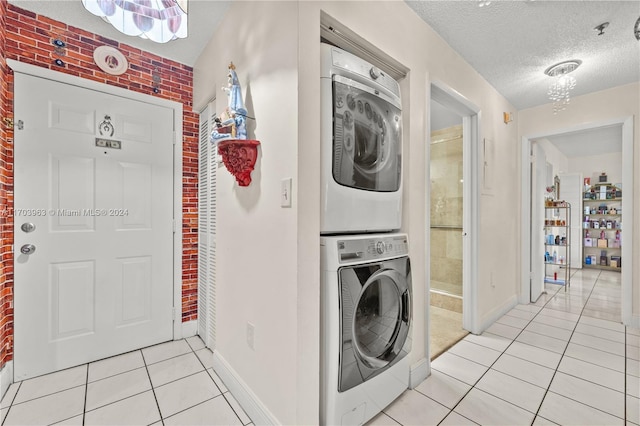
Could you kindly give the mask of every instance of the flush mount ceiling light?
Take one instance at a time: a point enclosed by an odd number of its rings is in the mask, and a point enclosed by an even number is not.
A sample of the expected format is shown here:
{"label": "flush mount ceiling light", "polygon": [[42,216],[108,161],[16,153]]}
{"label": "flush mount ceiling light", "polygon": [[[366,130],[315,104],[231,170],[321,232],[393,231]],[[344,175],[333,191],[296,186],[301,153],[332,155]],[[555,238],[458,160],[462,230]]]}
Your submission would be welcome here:
{"label": "flush mount ceiling light", "polygon": [[582,62],[581,60],[568,60],[551,66],[545,70],[545,74],[553,78],[553,82],[549,85],[548,94],[549,98],[553,101],[553,109],[555,115],[560,111],[565,110],[570,101],[570,91],[576,86],[576,81],[574,77],[569,74],[579,67]]}
{"label": "flush mount ceiling light", "polygon": [[487,6],[491,4],[491,1],[478,0],[478,6],[481,7]]}
{"label": "flush mount ceiling light", "polygon": [[187,37],[187,0],[82,0],[83,5],[88,11],[110,23],[119,31],[127,35],[138,36],[160,43],[165,43],[174,39]]}

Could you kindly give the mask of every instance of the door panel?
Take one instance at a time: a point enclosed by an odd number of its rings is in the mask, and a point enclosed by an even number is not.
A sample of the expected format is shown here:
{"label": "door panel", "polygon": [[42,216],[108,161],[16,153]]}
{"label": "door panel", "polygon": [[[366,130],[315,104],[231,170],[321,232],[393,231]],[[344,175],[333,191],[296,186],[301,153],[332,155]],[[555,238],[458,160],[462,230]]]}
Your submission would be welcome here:
{"label": "door panel", "polygon": [[95,222],[93,216],[80,214],[85,211],[94,209],[95,179],[95,162],[94,158],[64,157],[51,155],[50,164],[51,176],[50,174],[51,190],[50,188],[52,207],[57,214],[50,215],[51,231],[94,230]]}
{"label": "door panel", "polygon": [[[15,118],[24,121],[24,129],[15,131],[15,358],[14,362],[15,380],[21,380],[169,340],[173,337],[173,110],[120,97],[21,74],[15,74]],[[96,138],[119,141],[119,149],[97,145]],[[37,249],[31,254],[22,254],[19,249],[25,244],[33,244]],[[28,233],[20,229],[24,222],[32,222],[36,229]]]}
{"label": "door panel", "polygon": [[91,261],[84,262],[73,262],[53,264],[50,268],[50,301],[49,311],[51,315],[50,321],[51,327],[51,342],[85,335],[94,332],[94,313],[95,264]]}

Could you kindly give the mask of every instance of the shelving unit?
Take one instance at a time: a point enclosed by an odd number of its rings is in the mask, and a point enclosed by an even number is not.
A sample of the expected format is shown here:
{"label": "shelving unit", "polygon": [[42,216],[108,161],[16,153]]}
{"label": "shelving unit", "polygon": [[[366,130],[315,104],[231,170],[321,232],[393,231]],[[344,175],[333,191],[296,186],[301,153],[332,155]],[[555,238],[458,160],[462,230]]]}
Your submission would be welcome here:
{"label": "shelving unit", "polygon": [[544,258],[545,268],[544,283],[556,284],[565,286],[565,292],[570,283],[570,277],[571,257],[570,253],[571,241],[571,205],[565,201],[547,201],[545,205],[545,223],[544,227],[545,235],[545,254]]}
{"label": "shelving unit", "polygon": [[583,259],[583,267],[616,271],[621,272],[622,251],[621,244],[622,222],[622,191],[617,187],[609,183],[599,183],[594,185],[583,194],[582,210],[583,224],[582,228]]}

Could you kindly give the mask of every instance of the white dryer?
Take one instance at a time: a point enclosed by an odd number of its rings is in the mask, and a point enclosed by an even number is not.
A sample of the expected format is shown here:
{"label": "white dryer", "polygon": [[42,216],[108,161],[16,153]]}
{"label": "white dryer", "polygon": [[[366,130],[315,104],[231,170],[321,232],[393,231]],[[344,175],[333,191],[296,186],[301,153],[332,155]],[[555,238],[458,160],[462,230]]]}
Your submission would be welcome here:
{"label": "white dryer", "polygon": [[411,275],[407,236],[403,234],[373,234],[362,236],[334,236],[321,238],[322,293],[321,316],[321,425],[361,425],[375,416],[408,388],[410,369],[407,355],[411,349],[412,298]]}
{"label": "white dryer", "polygon": [[393,231],[401,228],[402,182],[402,126],[400,88],[398,82],[367,62],[347,52],[327,44],[322,44],[321,101],[321,135],[322,199],[321,234],[337,234]]}

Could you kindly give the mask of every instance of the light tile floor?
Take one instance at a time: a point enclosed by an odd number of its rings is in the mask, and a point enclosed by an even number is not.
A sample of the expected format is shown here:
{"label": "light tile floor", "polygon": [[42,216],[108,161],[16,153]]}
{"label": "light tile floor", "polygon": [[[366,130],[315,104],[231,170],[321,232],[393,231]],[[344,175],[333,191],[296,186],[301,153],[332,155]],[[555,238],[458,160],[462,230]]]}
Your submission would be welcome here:
{"label": "light tile floor", "polygon": [[191,338],[165,343],[39,377],[12,384],[2,400],[2,425],[38,425],[53,424],[76,425],[250,425],[251,421],[212,369],[212,353],[197,336]]}
{"label": "light tile floor", "polygon": [[[479,424],[534,425],[560,424],[572,425],[640,425],[640,330],[620,325],[620,274],[606,271],[583,270],[572,273],[571,286],[566,293],[562,287],[550,286],[535,304],[519,305],[501,318],[480,336],[469,335],[432,362],[432,375],[414,389],[405,392],[369,424],[374,425],[456,425]],[[248,425],[251,421],[212,370],[212,354],[197,336],[189,339],[166,343],[14,384],[10,387],[2,401],[2,420],[4,425],[26,424],[113,425]]]}
{"label": "light tile floor", "polygon": [[502,317],[480,336],[469,335],[432,362],[432,375],[414,389],[406,391],[368,425],[553,425],[640,425],[640,329],[625,327],[621,324],[621,286],[619,273],[608,271],[580,270],[572,272],[571,285],[565,292],[563,287],[551,285],[535,304],[519,305]]}

